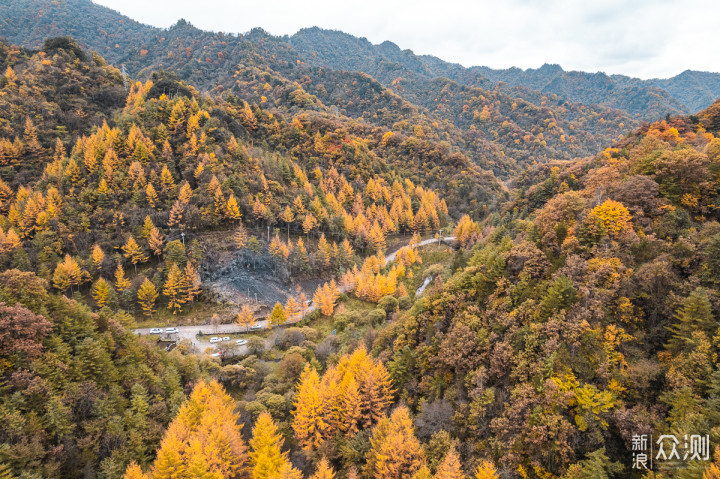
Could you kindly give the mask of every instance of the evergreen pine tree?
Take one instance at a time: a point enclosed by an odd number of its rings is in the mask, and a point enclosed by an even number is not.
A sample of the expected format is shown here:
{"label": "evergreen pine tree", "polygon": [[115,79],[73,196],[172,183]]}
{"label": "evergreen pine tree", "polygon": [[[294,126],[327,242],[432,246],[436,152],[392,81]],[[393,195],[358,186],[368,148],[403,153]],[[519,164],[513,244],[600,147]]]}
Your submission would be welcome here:
{"label": "evergreen pine tree", "polygon": [[687,345],[691,338],[693,332],[698,330],[703,331],[712,335],[718,326],[712,314],[712,307],[706,291],[702,288],[698,288],[691,293],[683,302],[682,306],[677,312],[675,316],[675,322],[667,328],[672,335],[667,348],[676,353],[686,350]]}

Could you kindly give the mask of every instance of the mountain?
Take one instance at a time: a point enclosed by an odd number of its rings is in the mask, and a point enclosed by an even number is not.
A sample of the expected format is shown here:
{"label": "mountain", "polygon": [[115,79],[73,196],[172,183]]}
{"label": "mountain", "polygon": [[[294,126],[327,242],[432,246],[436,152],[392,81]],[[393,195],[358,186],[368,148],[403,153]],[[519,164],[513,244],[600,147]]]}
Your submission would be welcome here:
{"label": "mountain", "polygon": [[697,116],[705,126],[708,130],[715,131],[720,131],[720,99],[706,109],[698,113]]}
{"label": "mountain", "polygon": [[[612,147],[590,158],[538,165],[512,204],[479,234],[479,226],[463,221],[456,231],[462,243],[443,284],[438,283],[391,334],[377,340],[373,348],[388,359],[388,369],[398,372],[403,398],[411,409],[417,409],[418,434],[430,436],[441,428],[453,430],[468,457],[493,456],[502,471],[535,471],[518,477],[613,477],[610,471],[631,473],[631,463],[625,459],[639,430],[661,434],[681,434],[694,428],[713,437],[720,427],[717,398],[720,376],[717,360],[720,296],[720,226],[718,222],[720,155],[716,105],[691,117],[675,117],[646,125]],[[677,466],[658,460],[655,470],[670,477],[701,477],[717,466],[700,461]]]}
{"label": "mountain", "polygon": [[503,79],[398,48],[314,27],[283,38],[256,29],[243,36],[205,32],[182,20],[167,30],[146,26],[84,0],[22,0],[0,3],[0,30],[21,44],[0,40],[0,418],[0,478],[164,479],[173,477],[234,478],[507,478],[546,479],[635,477],[641,439],[677,437],[680,457],[690,452],[681,438],[690,436],[708,455],[686,461],[655,461],[647,477],[718,477],[720,429],[720,100],[709,102],[714,86],[712,74],[685,73],[686,97],[705,105],[691,115],[666,115],[686,108],[665,88],[625,77],[567,72],[552,64],[533,71],[509,70]]}
{"label": "mountain", "polygon": [[487,78],[497,82],[501,81],[513,85],[519,85],[547,92],[559,94],[573,101],[584,103],[596,103],[619,108],[640,116],[645,119],[657,118],[663,114],[689,114],[705,108],[720,96],[720,74],[688,70],[672,78],[643,80],[620,75],[606,75],[602,73],[567,72],[557,65],[544,65],[540,68],[524,70],[513,68],[505,70],[495,70],[485,67],[473,67],[473,70],[480,72]]}
{"label": "mountain", "polygon": [[144,25],[105,7],[97,5],[88,0],[50,0],[24,1],[3,2],[0,6],[0,34],[14,44],[40,48],[47,38],[67,35],[76,39],[83,47],[87,47],[92,41],[93,49],[109,60],[114,61],[128,49],[133,49],[142,44],[159,29]]}
{"label": "mountain", "polygon": [[720,96],[720,74],[714,73],[687,71],[669,79],[642,80],[621,75],[607,75],[603,73],[589,73],[574,71],[566,72],[558,65],[546,65],[539,68],[523,70],[516,68],[498,70],[485,67],[474,67],[470,69],[495,82],[502,82],[512,86],[521,86],[559,95],[571,101],[588,104],[597,104],[621,109],[643,120],[654,120],[666,115],[689,114],[706,107]]}
{"label": "mountain", "polygon": [[[183,400],[183,389],[208,372],[208,362],[181,348],[170,354],[130,332],[138,320],[190,322],[209,314],[235,315],[213,296],[207,271],[218,272],[218,256],[230,256],[243,276],[264,274],[268,281],[285,281],[288,297],[296,294],[292,287],[351,272],[390,242],[403,244],[405,235],[436,233],[465,212],[486,216],[508,197],[500,183],[461,154],[432,141],[409,137],[314,110],[287,116],[228,95],[227,99],[205,94],[168,72],[156,72],[148,82],[124,85],[123,75],[97,54],[86,53],[72,38],[49,38],[39,52],[0,42],[0,221],[0,410],[15,419],[0,425],[0,472],[30,470],[39,477],[119,477],[131,459],[144,464],[159,444],[163,431]],[[378,291],[394,294],[400,270]],[[335,282],[328,281],[324,289],[336,302]],[[250,298],[236,289],[233,300]]]}
{"label": "mountain", "polygon": [[[482,66],[468,68],[428,55],[417,55],[388,41],[375,45],[364,39],[341,32],[314,27],[303,29],[291,36],[282,38],[307,64],[348,71],[359,71],[369,74],[389,88],[397,78],[411,74],[433,79],[440,77],[449,79],[463,85],[492,89],[499,83],[512,87],[521,87],[544,93],[554,94],[567,101],[589,105],[599,105],[624,111],[642,120],[654,120],[669,114],[687,114],[703,109],[720,96],[720,74],[688,70],[672,78],[643,80],[626,76],[563,70],[559,65],[544,65],[537,69],[494,69]],[[133,62],[132,56],[154,43],[168,41],[163,30],[139,23],[104,7],[93,4],[90,0],[21,0],[0,6],[0,34],[14,43],[31,47],[39,47],[47,37],[65,35],[73,36],[84,46],[94,49],[114,63]],[[221,35],[219,42],[241,42],[242,36]],[[280,50],[287,50],[286,44]]]}
{"label": "mountain", "polygon": [[167,30],[142,25],[111,10],[99,7],[86,0],[21,0],[0,6],[0,33],[23,45],[38,48],[46,35],[63,33],[74,36],[82,46],[98,51],[116,66],[123,64],[131,75],[146,79],[157,69],[167,69],[204,91],[238,95],[257,104],[267,102],[290,115],[305,110],[320,111],[346,117],[405,135],[446,143],[469,157],[474,163],[504,179],[534,163],[589,155],[603,146],[610,145],[627,131],[638,125],[638,120],[621,110],[569,102],[559,97],[524,88],[511,88],[495,86],[466,69],[429,57],[418,57],[387,42],[378,47],[345,34],[314,29],[303,30],[293,37],[276,37],[257,29],[246,35],[231,35],[201,31],[183,20]]}
{"label": "mountain", "polygon": [[389,41],[375,46],[363,38],[357,38],[341,32],[312,28],[301,30],[288,40],[303,53],[307,61],[330,67],[367,72],[388,86],[396,78],[410,73],[431,78],[444,77],[465,85],[491,89],[501,82],[512,87],[521,87],[549,94],[555,94],[568,101],[590,105],[600,105],[625,111],[642,120],[654,120],[669,114],[688,114],[706,107],[720,96],[720,74],[688,71],[669,79],[642,80],[620,75],[607,75],[603,73],[566,72],[558,65],[544,65],[537,69],[522,70],[518,68],[499,70],[486,67],[475,67],[467,68],[427,55],[415,55],[411,50],[403,50]]}

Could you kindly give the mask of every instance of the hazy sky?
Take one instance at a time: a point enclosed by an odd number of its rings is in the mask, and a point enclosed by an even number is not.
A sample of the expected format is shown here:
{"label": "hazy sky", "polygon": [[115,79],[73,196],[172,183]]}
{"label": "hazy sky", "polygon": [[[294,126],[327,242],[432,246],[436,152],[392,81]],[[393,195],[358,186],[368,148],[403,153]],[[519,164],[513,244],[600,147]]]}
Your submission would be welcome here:
{"label": "hazy sky", "polygon": [[466,66],[483,65],[498,68],[510,67],[535,68],[545,63],[557,63],[566,69],[620,73],[644,78],[673,76],[687,69],[720,72],[720,55],[716,52],[720,41],[720,2],[707,0],[526,0],[427,1],[357,0],[352,1],[296,0],[247,1],[241,0],[94,0],[99,4],[111,7],[139,21],[160,27],[168,27],[182,17],[201,29],[238,33],[259,27],[275,35],[292,34],[301,28],[315,26],[341,30],[377,43],[388,40],[421,54],[431,54]]}

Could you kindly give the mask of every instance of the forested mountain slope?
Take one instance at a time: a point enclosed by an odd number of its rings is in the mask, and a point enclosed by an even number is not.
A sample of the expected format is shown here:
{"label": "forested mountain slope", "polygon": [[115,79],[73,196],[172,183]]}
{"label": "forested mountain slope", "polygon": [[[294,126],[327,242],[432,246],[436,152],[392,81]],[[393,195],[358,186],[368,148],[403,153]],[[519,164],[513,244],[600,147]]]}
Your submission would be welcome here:
{"label": "forested mountain slope", "polygon": [[[451,262],[431,268],[437,276],[429,290],[408,310],[395,310],[393,298],[383,298],[395,319],[377,323],[360,339],[361,316],[353,311],[329,314],[342,342],[353,335],[357,342],[346,352],[331,359],[309,345],[287,349],[282,363],[297,380],[291,411],[280,396],[287,393],[287,376],[266,381],[258,394],[239,401],[241,413],[232,412],[232,400],[218,383],[199,383],[168,429],[152,466],[130,465],[124,477],[164,478],[195,467],[254,477],[279,477],[460,478],[578,478],[643,477],[632,470],[633,435],[707,435],[714,445],[720,431],[718,341],[720,238],[718,176],[720,169],[720,140],[707,119],[717,113],[714,109],[691,117],[653,123],[615,146],[587,159],[539,166],[506,213],[492,217],[483,225],[463,217],[454,232],[460,245]],[[655,460],[650,478],[714,477],[720,464],[720,454],[681,461]],[[237,369],[244,373],[257,362],[245,360]],[[301,354],[307,361],[289,362],[293,354]],[[243,380],[240,391],[255,390]],[[679,457],[690,451],[680,443]],[[252,435],[241,435],[251,423]],[[212,451],[226,451],[220,460]]]}
{"label": "forested mountain slope", "polygon": [[[471,70],[335,32],[309,28],[288,39],[257,30],[241,36],[204,32],[183,21],[166,30],[145,26],[84,0],[26,0],[0,3],[0,32],[34,49],[0,43],[0,478],[167,478],[560,479],[642,477],[650,479],[718,477],[720,455],[676,463],[656,462],[648,475],[632,469],[634,434],[707,435],[714,449],[720,439],[720,101],[691,116],[674,116],[643,124],[626,111],[571,102],[542,90],[546,81],[601,103],[594,81],[550,66],[525,76],[530,87],[495,86]],[[237,310],[213,297],[204,283],[220,249],[248,273],[258,258],[290,287],[313,284],[313,311],[305,314],[306,295],[293,292],[264,319],[273,329],[251,330],[256,319],[248,301]],[[205,349],[131,334],[140,321],[149,328],[222,321],[248,343],[194,337]],[[598,78],[621,103],[652,115],[685,110],[664,91]],[[708,76],[694,94],[699,103],[714,88]],[[456,237],[449,245],[425,239],[439,234]],[[70,32],[79,36],[50,38],[44,36]],[[388,247],[400,249],[385,263]]]}
{"label": "forested mountain slope", "polygon": [[[375,343],[374,350],[386,358],[405,400],[425,418],[442,410],[448,411],[444,424],[462,444],[461,455],[496,457],[505,472],[524,470],[531,477],[608,477],[629,469],[633,434],[707,434],[717,442],[720,429],[717,399],[720,382],[718,347],[720,296],[720,226],[718,186],[720,169],[720,141],[717,128],[703,122],[718,111],[698,113],[701,123],[683,117],[651,124],[626,140],[590,159],[540,166],[516,200],[512,216],[501,215],[495,227],[487,227],[471,252],[459,252],[468,262],[415,306],[408,317]],[[655,462],[663,477],[700,477],[707,463],[691,461],[680,466]],[[459,240],[468,245],[475,241],[471,227],[459,231]]]}
{"label": "forested mountain slope", "polygon": [[[209,247],[195,240],[201,233],[213,233],[249,255],[266,250],[297,279],[348,271],[363,254],[374,254],[391,235],[435,232],[464,211],[486,215],[505,195],[500,185],[461,154],[449,152],[446,146],[315,113],[285,117],[229,95],[227,100],[199,95],[196,89],[168,74],[156,74],[151,81],[124,86],[121,73],[98,56],[86,53],[70,38],[49,39],[41,51],[35,52],[0,43],[0,62],[5,69],[0,81],[0,301],[3,330],[0,336],[0,410],[6,419],[0,426],[0,472],[28,470],[40,477],[119,477],[131,459],[145,464],[184,397],[184,388],[207,374],[216,362],[186,354],[182,347],[168,355],[128,332],[137,321],[162,309],[177,315],[187,308],[214,308],[213,299],[203,295],[200,271]],[[253,232],[278,225],[289,239],[256,237]],[[451,195],[444,199],[433,188],[443,188]]]}
{"label": "forested mountain slope", "polygon": [[[376,47],[347,35],[315,29],[305,30],[290,38],[271,36],[258,29],[244,35],[229,35],[201,31],[182,21],[167,30],[142,25],[111,10],[101,8],[85,0],[23,0],[0,6],[0,34],[22,45],[39,47],[44,36],[62,33],[76,36],[81,45],[96,50],[116,66],[124,64],[130,73],[142,79],[160,68],[171,70],[198,88],[226,94],[232,91],[249,100],[271,101],[274,106],[294,113],[299,110],[327,111],[406,134],[415,132],[435,141],[445,141],[467,155],[478,165],[504,178],[532,163],[587,155],[614,142],[623,134],[637,125],[637,120],[620,110],[568,102],[553,94],[547,95],[523,88],[498,88],[463,69],[433,59],[432,68],[423,66],[426,62],[387,43],[377,48],[391,57],[368,56]],[[345,57],[337,58],[328,52],[340,51]],[[346,58],[363,60],[361,64],[349,63]]]}
{"label": "forested mountain slope", "polygon": [[471,70],[494,82],[504,82],[511,86],[521,86],[548,93],[553,93],[569,100],[581,103],[598,104],[621,109],[645,120],[654,120],[669,114],[689,114],[704,108],[720,96],[720,74],[688,70],[672,78],[642,80],[621,75],[607,75],[603,73],[589,73],[574,71],[565,71],[558,65],[546,65],[539,68],[523,70],[518,68],[499,70],[486,67],[473,67]]}
{"label": "forested mountain slope", "polygon": [[341,32],[314,28],[301,30],[290,38],[290,42],[304,54],[307,61],[331,67],[368,72],[387,85],[399,76],[416,75],[432,78],[445,77],[462,84],[491,90],[500,81],[511,87],[520,87],[558,96],[568,101],[590,105],[600,105],[625,111],[635,117],[645,120],[654,120],[669,114],[690,113],[706,107],[720,95],[720,74],[703,72],[688,71],[669,79],[642,80],[620,75],[609,76],[603,73],[567,72],[557,65],[544,65],[537,69],[522,70],[518,68],[500,70],[482,66],[467,68],[427,55],[415,55],[411,50],[402,50],[396,45],[390,42],[374,45],[367,41]]}

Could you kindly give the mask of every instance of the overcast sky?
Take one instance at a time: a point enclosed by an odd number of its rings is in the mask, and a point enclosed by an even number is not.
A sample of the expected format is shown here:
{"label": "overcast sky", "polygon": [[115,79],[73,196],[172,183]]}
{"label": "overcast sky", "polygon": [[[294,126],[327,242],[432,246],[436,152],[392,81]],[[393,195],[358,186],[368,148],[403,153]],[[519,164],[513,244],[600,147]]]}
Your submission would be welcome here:
{"label": "overcast sky", "polygon": [[329,1],[325,0],[172,0],[93,0],[144,23],[166,28],[182,17],[201,29],[238,33],[259,27],[275,35],[292,34],[301,28],[315,26],[341,30],[377,43],[387,40],[420,54],[431,54],[466,66],[483,65],[495,68],[519,67],[536,68],[545,63],[557,63],[567,70],[600,71],[625,74],[642,78],[669,77],[688,69],[720,72],[720,55],[716,52],[720,41],[720,2],[707,0],[483,0],[402,1],[382,0]]}

